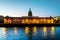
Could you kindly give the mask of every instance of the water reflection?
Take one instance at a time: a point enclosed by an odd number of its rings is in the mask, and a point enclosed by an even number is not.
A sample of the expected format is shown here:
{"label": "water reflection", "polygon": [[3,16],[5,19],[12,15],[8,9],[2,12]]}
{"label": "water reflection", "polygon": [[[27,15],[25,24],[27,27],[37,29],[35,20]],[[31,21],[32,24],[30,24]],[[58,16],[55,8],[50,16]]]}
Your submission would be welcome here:
{"label": "water reflection", "polygon": [[29,32],[29,27],[25,27],[25,31],[27,35]]}
{"label": "water reflection", "polygon": [[33,30],[34,35],[36,35],[37,31],[37,27],[35,26],[34,25]]}
{"label": "water reflection", "polygon": [[60,38],[60,29],[59,31],[60,27],[55,27],[53,26],[49,27],[43,26],[45,27],[39,27],[33,26],[35,27],[21,27],[23,28],[19,27],[21,28],[16,27],[8,28],[4,27],[0,27],[0,40],[48,40],[46,39],[50,40],[59,39],[60,40],[59,36]]}
{"label": "water reflection", "polygon": [[5,39],[6,35],[6,27],[2,27],[4,28],[0,28],[0,39],[3,38],[1,39]]}
{"label": "water reflection", "polygon": [[43,36],[46,37],[47,35],[47,27],[45,25],[43,28]]}
{"label": "water reflection", "polygon": [[2,30],[2,32],[5,36],[6,32],[6,27],[3,27]]}
{"label": "water reflection", "polygon": [[14,32],[17,36],[17,27],[14,27]]}
{"label": "water reflection", "polygon": [[27,35],[27,40],[32,40],[32,35],[33,31],[32,33],[32,27],[25,27],[26,37]]}
{"label": "water reflection", "polygon": [[54,26],[52,26],[51,29],[51,37],[53,37],[55,33],[54,30]]}

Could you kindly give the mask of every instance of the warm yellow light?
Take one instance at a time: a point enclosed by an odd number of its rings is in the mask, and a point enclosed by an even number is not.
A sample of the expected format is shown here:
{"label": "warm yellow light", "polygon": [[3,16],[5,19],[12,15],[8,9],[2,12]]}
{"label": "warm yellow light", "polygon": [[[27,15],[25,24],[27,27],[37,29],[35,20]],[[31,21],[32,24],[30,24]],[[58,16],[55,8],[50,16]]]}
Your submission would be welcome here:
{"label": "warm yellow light", "polygon": [[43,29],[43,32],[46,32],[47,30],[47,28],[45,26]]}
{"label": "warm yellow light", "polygon": [[54,21],[55,20],[51,19],[51,23],[54,23]]}
{"label": "warm yellow light", "polygon": [[4,27],[2,28],[3,32],[2,30],[3,34],[6,34],[6,27]]}
{"label": "warm yellow light", "polygon": [[44,23],[46,23],[46,19],[44,19]]}
{"label": "warm yellow light", "polygon": [[11,24],[13,22],[10,20],[8,20],[8,23]]}
{"label": "warm yellow light", "polygon": [[43,36],[47,36],[47,29],[44,25],[43,30]]}
{"label": "warm yellow light", "polygon": [[4,19],[4,23],[7,23],[7,19],[5,17]]}
{"label": "warm yellow light", "polygon": [[48,23],[52,22],[49,20],[51,19],[46,20],[48,21]]}
{"label": "warm yellow light", "polygon": [[6,31],[6,28],[4,26],[3,31]]}
{"label": "warm yellow light", "polygon": [[25,23],[25,21],[26,20],[22,19],[22,23]]}
{"label": "warm yellow light", "polygon": [[52,26],[51,29],[51,34],[54,34],[54,26]]}
{"label": "warm yellow light", "polygon": [[28,23],[28,19],[26,17],[26,23]]}
{"label": "warm yellow light", "polygon": [[37,27],[35,25],[33,28],[33,32],[36,33],[37,29]]}
{"label": "warm yellow light", "polygon": [[54,17],[54,20],[58,20],[57,16],[55,19]]}
{"label": "warm yellow light", "polygon": [[39,19],[39,23],[42,23],[42,20],[44,19]]}
{"label": "warm yellow light", "polygon": [[38,24],[39,22],[39,20],[35,20],[37,21]]}
{"label": "warm yellow light", "polygon": [[27,35],[29,32],[29,27],[25,27],[25,31]]}
{"label": "warm yellow light", "polygon": [[41,23],[44,23],[44,19],[41,19]]}
{"label": "warm yellow light", "polygon": [[31,19],[30,18],[28,24],[33,23]]}
{"label": "warm yellow light", "polygon": [[32,19],[34,20],[31,22],[36,23],[36,19]]}

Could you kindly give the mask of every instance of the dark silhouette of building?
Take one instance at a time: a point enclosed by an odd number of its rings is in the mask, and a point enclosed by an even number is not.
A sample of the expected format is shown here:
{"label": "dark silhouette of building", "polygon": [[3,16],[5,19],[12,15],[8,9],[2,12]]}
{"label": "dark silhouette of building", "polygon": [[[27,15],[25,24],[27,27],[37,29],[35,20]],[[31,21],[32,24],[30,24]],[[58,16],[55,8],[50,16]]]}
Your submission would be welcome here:
{"label": "dark silhouette of building", "polygon": [[32,12],[30,7],[29,9],[28,16],[32,17],[30,16],[32,16]]}
{"label": "dark silhouette of building", "polygon": [[1,15],[0,16],[0,23],[4,23],[3,22],[4,17]]}

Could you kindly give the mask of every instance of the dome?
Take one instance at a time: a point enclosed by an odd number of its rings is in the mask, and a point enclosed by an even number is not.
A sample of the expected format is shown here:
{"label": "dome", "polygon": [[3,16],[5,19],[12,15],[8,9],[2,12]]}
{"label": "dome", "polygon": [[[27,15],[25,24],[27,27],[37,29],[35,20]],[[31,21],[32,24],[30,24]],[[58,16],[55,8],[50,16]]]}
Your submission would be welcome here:
{"label": "dome", "polygon": [[28,16],[32,16],[32,12],[30,7],[29,9]]}

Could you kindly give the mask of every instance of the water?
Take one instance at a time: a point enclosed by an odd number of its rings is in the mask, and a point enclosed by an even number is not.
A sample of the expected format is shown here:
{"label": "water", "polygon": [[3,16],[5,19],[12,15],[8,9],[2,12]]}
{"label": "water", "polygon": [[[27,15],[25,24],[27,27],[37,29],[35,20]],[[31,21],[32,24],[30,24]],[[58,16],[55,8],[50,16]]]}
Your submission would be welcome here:
{"label": "water", "polygon": [[60,27],[58,26],[54,27],[56,26],[46,27],[47,26],[42,27],[38,27],[34,26],[35,27],[19,27],[21,28],[17,27],[7,27],[9,28],[4,27],[0,27],[0,40],[60,40]]}

